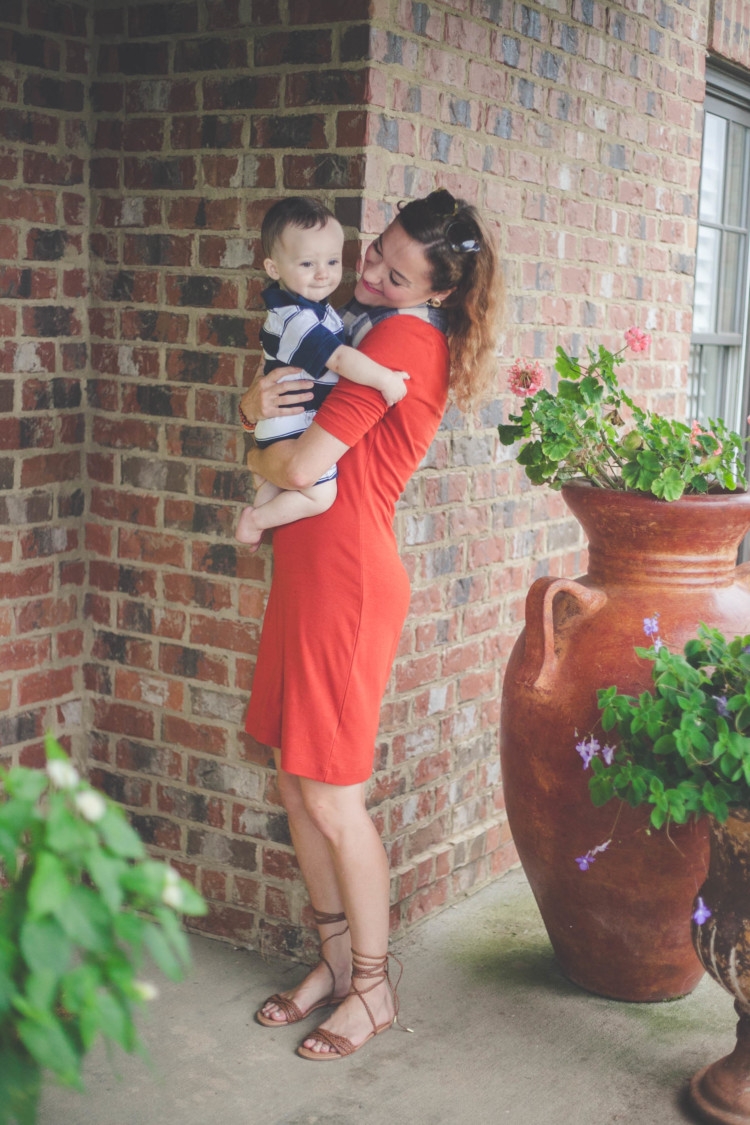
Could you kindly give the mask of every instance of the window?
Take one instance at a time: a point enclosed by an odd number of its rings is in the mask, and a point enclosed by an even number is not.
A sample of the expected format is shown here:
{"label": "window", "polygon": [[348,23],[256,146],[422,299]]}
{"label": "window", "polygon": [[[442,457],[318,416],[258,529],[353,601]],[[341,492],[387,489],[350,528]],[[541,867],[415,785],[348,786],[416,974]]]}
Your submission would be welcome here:
{"label": "window", "polygon": [[748,397],[747,384],[748,290],[750,271],[749,241],[750,211],[750,86],[718,70],[709,69],[706,103],[701,175],[692,344],[689,374],[688,420],[696,419],[704,424],[712,417],[722,417],[731,428],[744,432]]}

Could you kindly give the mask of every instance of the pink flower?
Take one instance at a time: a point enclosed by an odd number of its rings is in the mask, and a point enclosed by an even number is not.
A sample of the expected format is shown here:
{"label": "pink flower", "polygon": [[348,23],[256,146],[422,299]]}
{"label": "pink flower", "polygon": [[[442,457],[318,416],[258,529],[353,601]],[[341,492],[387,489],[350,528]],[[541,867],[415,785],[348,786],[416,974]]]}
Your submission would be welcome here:
{"label": "pink flower", "polygon": [[636,327],[631,327],[625,333],[626,344],[632,351],[637,352],[645,351],[651,345],[651,336],[640,329]]}
{"label": "pink flower", "polygon": [[699,435],[707,434],[717,440],[717,448],[714,455],[720,455],[723,449],[723,444],[716,439],[712,431],[706,431],[702,430],[697,420],[693,420],[691,428],[690,444],[697,447],[700,444],[697,439]]}
{"label": "pink flower", "polygon": [[510,370],[508,380],[509,387],[513,394],[523,398],[533,396],[542,387],[544,380],[543,372],[539,362],[523,359],[517,359]]}

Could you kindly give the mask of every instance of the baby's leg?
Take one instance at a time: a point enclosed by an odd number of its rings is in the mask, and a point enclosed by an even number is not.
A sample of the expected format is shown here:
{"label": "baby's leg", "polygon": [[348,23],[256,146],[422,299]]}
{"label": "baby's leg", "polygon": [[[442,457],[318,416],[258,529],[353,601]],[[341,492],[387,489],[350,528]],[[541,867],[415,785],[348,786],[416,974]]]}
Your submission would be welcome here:
{"label": "baby's leg", "polygon": [[336,498],[337,488],[336,480],[332,479],[299,491],[283,490],[267,502],[258,507],[243,509],[235,536],[238,540],[254,549],[259,547],[263,533],[267,529],[279,526],[322,513],[329,509]]}
{"label": "baby's leg", "polygon": [[253,507],[258,508],[264,505],[282,492],[280,488],[264,478],[261,478],[256,484],[256,489]]}

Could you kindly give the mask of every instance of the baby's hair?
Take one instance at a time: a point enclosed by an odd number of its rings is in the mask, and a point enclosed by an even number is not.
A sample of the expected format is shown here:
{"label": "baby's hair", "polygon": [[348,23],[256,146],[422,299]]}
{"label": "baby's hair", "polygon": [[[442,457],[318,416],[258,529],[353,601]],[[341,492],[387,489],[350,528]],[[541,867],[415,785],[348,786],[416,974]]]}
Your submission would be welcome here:
{"label": "baby's hair", "polygon": [[300,196],[284,198],[273,205],[266,214],[261,227],[261,238],[264,258],[272,257],[275,246],[287,227],[292,226],[302,229],[310,229],[314,227],[324,227],[334,216],[330,209],[318,200],[311,197]]}

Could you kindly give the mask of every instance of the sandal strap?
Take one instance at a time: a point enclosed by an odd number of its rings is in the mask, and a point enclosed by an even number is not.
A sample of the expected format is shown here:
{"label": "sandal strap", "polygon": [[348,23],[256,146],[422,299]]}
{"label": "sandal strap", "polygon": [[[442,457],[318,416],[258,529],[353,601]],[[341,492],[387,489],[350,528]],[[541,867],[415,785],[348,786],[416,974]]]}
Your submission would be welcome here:
{"label": "sandal strap", "polygon": [[280,1028],[288,1024],[299,1022],[306,1017],[307,1013],[303,1013],[293,1000],[280,994],[274,994],[265,1002],[264,1007],[268,1004],[273,1003],[280,1009],[286,1018],[284,1021],[278,1021]]}
{"label": "sandal strap", "polygon": [[358,1048],[354,1046],[349,1039],[341,1035],[327,1030],[321,1027],[316,1029],[312,1037],[316,1041],[324,1043],[333,1048],[336,1053],[342,1057],[345,1057],[355,1052]]}
{"label": "sandal strap", "polygon": [[[367,1012],[375,1034],[382,1030],[382,1026],[378,1026],[365,996],[383,983],[387,983],[393,1001],[394,1009],[393,1023],[397,1024],[401,1029],[407,1031],[412,1030],[404,1026],[399,1019],[399,1006],[398,989],[403,973],[403,963],[391,953],[380,956],[373,956],[360,953],[352,948],[352,982],[350,993],[358,996]],[[400,969],[395,984],[391,981],[389,960],[394,960]],[[354,981],[370,981],[369,986],[360,988],[356,985]]]}
{"label": "sandal strap", "polygon": [[332,990],[335,990],[336,982],[336,977],[333,968],[323,953],[323,949],[326,943],[335,937],[342,936],[348,932],[349,928],[344,912],[336,913],[329,913],[320,911],[313,907],[313,914],[315,925],[319,927],[336,924],[342,921],[346,923],[343,928],[320,939],[320,960],[327,968],[331,977],[332,985]]}
{"label": "sandal strap", "polygon": [[335,924],[342,921],[346,921],[346,916],[345,912],[335,913],[330,913],[319,911],[313,907],[312,910],[316,926]]}

